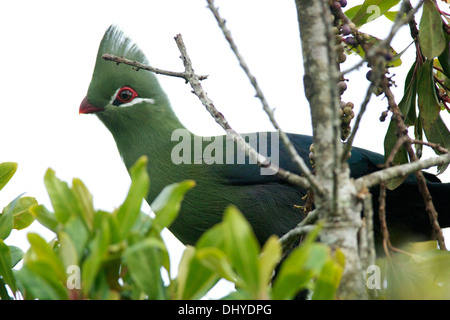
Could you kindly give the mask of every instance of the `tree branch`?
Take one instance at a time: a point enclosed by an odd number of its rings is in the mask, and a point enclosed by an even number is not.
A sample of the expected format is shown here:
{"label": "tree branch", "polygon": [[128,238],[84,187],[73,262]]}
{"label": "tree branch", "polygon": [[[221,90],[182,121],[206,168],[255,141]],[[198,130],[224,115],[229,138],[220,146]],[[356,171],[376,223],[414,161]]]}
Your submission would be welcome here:
{"label": "tree branch", "polygon": [[238,61],[241,67],[249,79],[256,92],[256,97],[261,101],[264,112],[265,111],[274,127],[278,130],[281,138],[292,160],[307,179],[315,193],[319,195],[323,195],[324,191],[322,187],[317,182],[312,173],[304,161],[300,156],[287,135],[281,128],[277,122],[274,115],[274,110],[269,105],[255,77],[251,72],[246,62],[240,53],[236,44],[235,43],[230,31],[226,26],[226,22],[220,15],[218,9],[214,4],[214,0],[207,0],[209,9],[211,10],[223,33]]}
{"label": "tree branch", "polygon": [[412,173],[438,165],[444,165],[450,163],[450,153],[449,153],[436,157],[431,158],[424,160],[416,161],[409,163],[387,168],[367,175],[362,177],[355,180],[355,183],[358,189],[360,189],[364,187],[368,188],[397,177],[406,176]]}
{"label": "tree branch", "polygon": [[[189,75],[185,72],[176,72],[164,70],[152,67],[141,63],[137,61],[131,60],[121,57],[116,56],[111,54],[106,53],[101,56],[104,60],[116,62],[118,64],[123,63],[129,65],[134,66],[136,71],[140,71],[138,70],[141,69],[155,73],[155,74],[159,74],[174,77],[178,77],[183,79],[187,81]],[[208,75],[199,75],[198,78],[199,80],[203,80],[207,79]]]}
{"label": "tree branch", "polygon": [[279,167],[271,162],[268,158],[260,154],[247,143],[229,124],[225,117],[218,111],[201,86],[200,81],[206,79],[208,76],[196,75],[193,69],[191,61],[188,55],[184,44],[181,35],[177,35],[175,39],[181,54],[181,58],[185,66],[185,72],[174,72],[151,67],[136,61],[113,55],[107,53],[102,55],[102,59],[118,63],[123,63],[135,67],[136,71],[141,69],[159,74],[181,78],[190,84],[194,92],[219,125],[226,130],[238,145],[244,149],[247,156],[256,159],[258,166],[265,168],[269,170],[282,179],[296,186],[306,189],[310,187],[309,181],[303,177]]}
{"label": "tree branch", "polygon": [[178,34],[175,38],[178,48],[181,54],[181,58],[185,67],[186,79],[201,102],[213,117],[218,124],[222,126],[231,136],[237,144],[244,148],[247,155],[252,158],[255,158],[259,166],[272,170],[273,173],[285,180],[293,184],[307,189],[310,185],[308,180],[293,173],[283,169],[271,163],[269,159],[260,154],[247,143],[230,125],[224,116],[215,108],[214,104],[203,89],[199,80],[199,76],[195,74],[192,65],[182,38],[181,34]]}

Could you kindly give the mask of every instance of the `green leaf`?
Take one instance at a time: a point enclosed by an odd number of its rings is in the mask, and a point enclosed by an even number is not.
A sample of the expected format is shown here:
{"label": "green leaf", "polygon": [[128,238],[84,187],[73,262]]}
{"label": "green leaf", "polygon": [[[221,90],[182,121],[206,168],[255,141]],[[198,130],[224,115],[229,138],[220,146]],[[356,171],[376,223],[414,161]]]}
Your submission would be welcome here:
{"label": "green leaf", "polygon": [[76,248],[69,235],[65,232],[62,231],[58,233],[58,238],[60,245],[59,251],[59,255],[64,266],[66,270],[68,266],[74,265],[78,265],[78,254]]}
{"label": "green leaf", "polygon": [[262,286],[268,286],[270,282],[274,269],[277,265],[281,259],[282,251],[281,245],[277,236],[271,236],[264,245],[260,254],[259,261],[259,271],[260,279],[259,281]]}
{"label": "green leaf", "polygon": [[28,233],[27,236],[28,240],[30,243],[32,252],[35,256],[32,257],[31,260],[26,261],[27,265],[30,266],[29,264],[34,261],[42,262],[47,268],[46,272],[54,274],[60,281],[65,282],[66,280],[66,272],[64,266],[48,243],[41,237],[35,233]]}
{"label": "green leaf", "polygon": [[234,282],[236,281],[236,275],[231,266],[224,252],[224,245],[223,224],[219,223],[206,231],[196,243],[196,252],[194,256],[190,251],[185,252],[179,266],[179,275],[177,278],[177,297],[181,299],[197,299],[201,297],[209,291],[213,285],[217,282],[219,277],[223,277]]}
{"label": "green leaf", "polygon": [[110,241],[111,237],[109,226],[109,215],[102,215],[101,223],[100,221],[99,225],[95,232],[95,236],[89,246],[90,250],[89,254],[82,264],[81,269],[81,277],[83,286],[82,288],[85,294],[88,294],[91,289],[100,269],[102,263],[105,258]]}
{"label": "green leaf", "polygon": [[336,292],[337,288],[338,288],[343,271],[343,266],[331,260],[325,261],[325,263],[318,277],[314,287],[312,296],[312,300],[329,300],[334,299]]}
{"label": "green leaf", "polygon": [[158,226],[162,229],[170,226],[177,216],[181,206],[185,193],[193,187],[195,186],[195,181],[191,180],[186,180],[181,182],[172,184],[165,187],[152,203],[151,206],[152,209],[155,213],[154,225]]}
{"label": "green leaf", "polygon": [[0,300],[12,300],[13,298],[9,296],[8,290],[7,289],[7,285],[1,276],[0,277]]}
{"label": "green leaf", "polygon": [[[20,197],[14,205],[14,209],[10,209],[14,219],[13,228],[19,230],[23,229],[27,227],[34,221],[34,217],[29,210],[30,206],[37,205],[36,199],[32,197]],[[8,210],[11,204],[7,206]]]}
{"label": "green leaf", "polygon": [[224,243],[226,253],[233,266],[240,278],[239,285],[247,291],[254,297],[258,297],[259,289],[259,281],[260,277],[259,273],[258,262],[259,245],[249,223],[247,221],[235,206],[230,206],[225,209],[223,221]]}
{"label": "green leaf", "polygon": [[165,299],[165,290],[161,275],[162,259],[161,250],[165,250],[165,247],[163,243],[154,238],[149,238],[126,249],[123,255],[125,262],[129,269],[132,278],[137,286],[146,294],[147,294],[149,299]]}
{"label": "green leaf", "polygon": [[[60,277],[52,271],[47,261],[37,260],[27,261],[26,268],[34,274],[34,277],[42,279],[44,283],[48,285],[48,291],[52,290],[53,299],[58,300],[64,300],[68,299],[68,291],[66,287],[65,288],[66,281],[61,281]],[[41,299],[41,297],[36,297]]]}
{"label": "green leaf", "polygon": [[272,298],[276,300],[281,300],[290,299],[301,290],[308,288],[311,279],[315,276],[317,276],[322,269],[329,255],[329,250],[326,246],[314,242],[321,227],[319,225],[315,230],[310,233],[299,247],[292,251],[290,255],[284,260],[274,281],[272,291]]}
{"label": "green leaf", "polygon": [[398,0],[366,0],[363,4],[349,9],[345,13],[352,21],[357,27],[361,26],[378,18],[385,14],[391,8],[396,5],[401,1]]}
{"label": "green leaf", "polygon": [[[391,47],[389,47],[389,51],[392,56],[392,59],[388,62],[386,63],[386,67],[397,67],[401,65],[402,65],[402,61],[400,58],[407,48],[402,51],[403,52],[398,53]],[[355,46],[347,46],[349,52],[353,52],[357,54],[363,59],[365,59],[365,53],[361,46],[357,44],[356,48]],[[377,44],[382,40],[378,38],[371,35],[360,32],[362,35],[366,34],[368,38],[369,39],[365,41],[373,46]]]}
{"label": "green leaf", "polygon": [[[450,132],[440,115],[439,115],[433,123],[427,123],[427,126],[423,125],[423,128],[428,141],[434,143],[438,144],[447,149],[450,149]],[[438,174],[443,173],[448,165],[438,166]],[[436,149],[435,152],[436,154],[440,154]],[[423,123],[424,120],[420,114]]]}
{"label": "green leaf", "polygon": [[[64,225],[62,229],[58,233],[62,231],[70,238],[70,240],[74,247],[75,251],[77,257],[81,258],[87,244],[89,240],[90,234],[83,219],[80,217],[71,217]],[[71,264],[76,264],[75,262]]]}
{"label": "green leaf", "polygon": [[[438,144],[446,148],[450,148],[450,133],[448,129],[440,116],[440,105],[436,94],[433,74],[432,61],[426,61],[423,66],[419,82],[418,95],[419,115],[424,132],[428,141],[434,143]],[[442,166],[440,170],[445,169]]]}
{"label": "green leaf", "polygon": [[219,223],[204,232],[198,241],[197,240],[196,247],[197,249],[209,247],[213,247],[218,248],[224,251],[224,237],[223,224]]}
{"label": "green leaf", "polygon": [[394,256],[393,263],[387,264],[387,297],[391,299],[450,299],[450,272],[447,266],[450,264],[450,254],[446,251],[438,250],[435,242],[430,241],[415,244],[406,248],[410,255],[404,255]]}
{"label": "green leaf", "polygon": [[[395,22],[396,16],[397,18],[398,11],[389,11],[385,13],[384,16],[392,22]],[[404,15],[405,17],[405,14]]]}
{"label": "green leaf", "polygon": [[12,231],[14,222],[13,215],[9,213],[11,211],[9,210],[4,210],[0,215],[0,239],[6,239]]}
{"label": "green leaf", "polygon": [[115,215],[117,223],[120,239],[125,239],[131,229],[139,216],[143,200],[147,194],[149,186],[149,178],[146,170],[147,162],[147,158],[144,156],[137,160],[137,161],[130,170],[130,173],[132,181],[128,194],[124,202],[117,211]]}
{"label": "green leaf", "polygon": [[12,269],[13,265],[12,260],[10,248],[4,243],[2,239],[0,239],[0,276],[2,277],[6,284],[8,284],[12,291],[15,292],[17,291],[16,282],[15,278],[13,274]]}
{"label": "green leaf", "polygon": [[95,211],[93,204],[93,198],[91,194],[88,190],[84,183],[79,179],[74,178],[72,184],[72,190],[74,194],[77,199],[81,209],[81,216],[83,217],[84,223],[88,226],[89,230],[93,230],[93,222]]}
{"label": "green leaf", "polygon": [[44,226],[56,233],[58,224],[58,222],[54,214],[50,212],[42,205],[34,205],[29,208],[29,210],[34,217]]}
{"label": "green leaf", "polygon": [[14,219],[13,212],[16,206],[20,199],[21,195],[17,197],[6,207],[0,215],[0,239],[5,239],[8,237],[12,230],[14,226]]}
{"label": "green leaf", "polygon": [[[216,248],[208,248],[196,249],[191,246],[187,246],[181,259],[178,270],[176,298],[190,300],[199,299],[205,295],[217,282],[219,279],[219,275],[224,271],[221,269],[215,269],[215,267],[222,267],[222,264],[216,264],[216,259],[209,260],[211,251],[221,251]],[[226,260],[225,255],[223,252],[221,258]]]}
{"label": "green leaf", "polygon": [[441,16],[433,1],[429,0],[424,2],[423,8],[423,12],[419,26],[419,37],[420,47],[424,56],[431,60],[432,59],[441,55],[446,46],[446,38],[444,34],[443,28],[443,24]]}
{"label": "green leaf", "polygon": [[0,163],[0,191],[5,186],[12,177],[16,171],[18,166],[17,163],[11,162],[3,162],[5,163]]}
{"label": "green leaf", "polygon": [[437,98],[435,88],[435,84],[433,74],[433,70],[432,61],[426,61],[423,65],[421,71],[418,86],[418,104],[420,113],[423,121],[422,122],[424,129],[432,125],[438,116],[440,112],[440,105]]}
{"label": "green leaf", "polygon": [[[67,292],[63,286],[54,279],[54,275],[45,271],[45,267],[40,269],[36,264],[33,271],[26,266],[23,267],[14,273],[21,291],[24,295],[25,299],[55,300],[68,299]],[[44,272],[41,277],[40,272]]]}
{"label": "green leaf", "polygon": [[236,282],[237,276],[229,262],[225,253],[225,252],[218,248],[212,247],[206,247],[204,248],[197,249],[197,257],[203,265],[207,266],[210,269],[215,271],[221,277],[227,280],[232,282]]}
{"label": "green leaf", "polygon": [[11,257],[12,268],[21,260],[22,260],[24,253],[19,247],[13,246],[9,246]]}
{"label": "green leaf", "polygon": [[438,59],[441,66],[443,70],[446,77],[449,78],[450,78],[450,47],[449,49],[450,36],[447,34],[445,34],[445,47],[443,51],[439,56]]}
{"label": "green leaf", "polygon": [[405,80],[405,88],[403,97],[398,106],[402,114],[406,116],[405,123],[408,127],[414,125],[417,117],[416,114],[417,87],[419,79],[420,73],[422,69],[414,62],[409,71]]}
{"label": "green leaf", "polygon": [[56,177],[55,173],[52,169],[48,169],[44,177],[44,182],[52,204],[55,214],[56,218],[59,222],[63,223],[67,221],[71,215],[75,216],[79,214],[80,210],[77,199],[69,187],[66,182],[60,180]]}

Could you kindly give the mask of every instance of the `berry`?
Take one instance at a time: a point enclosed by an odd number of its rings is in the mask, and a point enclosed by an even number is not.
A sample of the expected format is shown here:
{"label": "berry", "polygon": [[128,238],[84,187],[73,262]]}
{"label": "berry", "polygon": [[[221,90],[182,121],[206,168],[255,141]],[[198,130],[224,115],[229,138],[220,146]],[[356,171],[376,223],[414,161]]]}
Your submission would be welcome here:
{"label": "berry", "polygon": [[337,62],[340,63],[342,63],[346,61],[347,57],[344,53],[340,54],[339,54],[337,58]]}
{"label": "berry", "polygon": [[351,34],[351,30],[352,31],[350,26],[347,24],[346,24],[342,26],[341,29],[343,35],[347,35]]}
{"label": "berry", "polygon": [[337,54],[339,55],[344,53],[344,47],[341,45],[336,45],[334,48]]}
{"label": "berry", "polygon": [[348,106],[346,106],[343,110],[344,115],[348,117],[349,116],[353,113],[352,109]]}
{"label": "berry", "polygon": [[386,61],[391,61],[393,57],[391,53],[389,52],[387,52],[384,56]]}
{"label": "berry", "polygon": [[379,120],[382,122],[384,122],[386,119],[388,115],[388,111],[383,111],[381,115]]}
{"label": "berry", "polygon": [[342,95],[345,90],[347,89],[347,85],[344,81],[340,81],[339,83],[338,81],[338,89],[341,95]]}
{"label": "berry", "polygon": [[334,1],[332,5],[332,8],[336,10],[340,10],[341,8],[341,3],[337,1]]}
{"label": "berry", "polygon": [[346,7],[347,5],[347,0],[339,0],[340,3],[342,8]]}
{"label": "berry", "polygon": [[345,43],[350,46],[355,46],[356,44],[356,39],[354,37],[350,36],[350,37],[345,38]]}
{"label": "berry", "polygon": [[372,70],[369,70],[366,75],[366,79],[370,81],[371,81],[372,75]]}

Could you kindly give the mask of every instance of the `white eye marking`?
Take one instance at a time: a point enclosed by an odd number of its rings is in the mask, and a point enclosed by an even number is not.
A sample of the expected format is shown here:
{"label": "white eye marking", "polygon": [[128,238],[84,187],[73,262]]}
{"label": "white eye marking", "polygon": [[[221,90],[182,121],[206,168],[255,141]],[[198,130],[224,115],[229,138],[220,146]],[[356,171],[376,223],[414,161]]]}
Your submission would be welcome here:
{"label": "white eye marking", "polygon": [[[155,104],[155,100],[150,98],[144,98],[136,97],[131,101],[127,103],[123,103],[118,106],[119,107],[129,107],[139,103],[146,102],[150,104]],[[110,101],[109,104],[113,104],[113,103],[116,99],[118,92],[123,88],[118,88],[112,96]]]}
{"label": "white eye marking", "polygon": [[139,103],[146,102],[152,104],[156,103],[155,102],[155,100],[150,98],[141,98],[137,97],[139,98],[135,98],[131,101],[127,103],[120,104],[119,107],[123,108],[124,107],[129,107]]}

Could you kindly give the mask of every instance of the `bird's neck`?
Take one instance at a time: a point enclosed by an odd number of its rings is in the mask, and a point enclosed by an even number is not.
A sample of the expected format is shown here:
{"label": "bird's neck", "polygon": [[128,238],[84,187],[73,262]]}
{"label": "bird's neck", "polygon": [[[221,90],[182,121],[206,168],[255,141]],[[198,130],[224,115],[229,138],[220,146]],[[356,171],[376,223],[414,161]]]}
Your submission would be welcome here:
{"label": "bird's neck", "polygon": [[151,201],[166,185],[186,179],[185,174],[185,170],[174,162],[172,158],[172,150],[179,141],[172,141],[174,132],[179,132],[180,129],[192,135],[183,125],[178,119],[171,109],[167,109],[159,113],[153,113],[150,118],[148,115],[137,116],[130,121],[128,121],[126,126],[116,126],[112,132],[120,153],[128,171],[141,155],[147,156],[148,160],[148,171],[151,183],[149,196]]}

